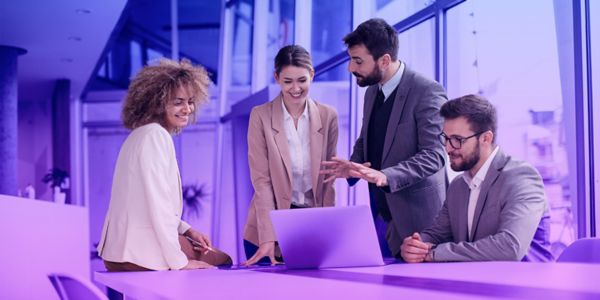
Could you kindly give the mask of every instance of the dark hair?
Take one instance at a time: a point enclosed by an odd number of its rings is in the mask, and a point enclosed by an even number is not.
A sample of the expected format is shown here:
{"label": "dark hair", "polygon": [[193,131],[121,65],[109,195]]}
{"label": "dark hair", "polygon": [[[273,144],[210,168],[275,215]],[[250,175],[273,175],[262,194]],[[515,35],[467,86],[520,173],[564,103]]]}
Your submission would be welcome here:
{"label": "dark hair", "polygon": [[488,100],[483,97],[478,95],[471,94],[447,101],[443,104],[440,110],[441,116],[445,119],[455,119],[460,117],[464,117],[470,125],[470,129],[476,133],[484,132],[488,130],[493,133],[493,142],[495,142],[497,134],[497,113],[495,108]]}
{"label": "dark hair", "polygon": [[287,66],[293,66],[305,68],[310,71],[308,72],[314,73],[311,56],[307,50],[301,46],[297,45],[287,45],[280,49],[277,54],[274,60],[274,66],[276,74],[279,75],[282,69]]}
{"label": "dark hair", "polygon": [[399,44],[396,30],[385,21],[379,18],[373,18],[362,23],[352,32],[346,35],[343,39],[344,42],[348,48],[361,44],[365,46],[373,57],[376,60],[385,54],[389,54],[392,60],[395,61],[398,59],[398,50]]}
{"label": "dark hair", "polygon": [[205,69],[201,66],[193,65],[189,60],[184,58],[179,62],[164,58],[159,61],[158,65],[145,66],[133,79],[128,89],[121,116],[125,127],[129,129],[133,129],[153,122],[157,122],[164,126],[165,118],[165,108],[168,102],[175,96],[176,90],[180,87],[186,88],[192,93],[195,106],[194,112],[190,116],[190,124],[194,122],[198,106],[207,102],[209,97],[208,92],[211,81]]}

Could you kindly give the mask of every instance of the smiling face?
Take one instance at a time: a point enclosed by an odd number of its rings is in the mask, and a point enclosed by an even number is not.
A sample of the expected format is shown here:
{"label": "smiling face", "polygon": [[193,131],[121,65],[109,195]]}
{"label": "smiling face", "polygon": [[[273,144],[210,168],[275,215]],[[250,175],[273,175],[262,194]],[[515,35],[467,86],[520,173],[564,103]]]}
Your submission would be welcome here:
{"label": "smiling face", "polygon": [[195,109],[195,103],[193,98],[189,90],[179,86],[175,92],[173,98],[167,104],[165,108],[165,122],[166,128],[169,132],[173,133],[188,125],[191,115]]}
{"label": "smiling face", "polygon": [[280,86],[282,93],[284,102],[292,104],[303,104],[307,97],[312,79],[313,73],[306,68],[290,65],[282,68],[279,74],[275,73],[275,79]]}
{"label": "smiling face", "polygon": [[349,47],[348,52],[350,59],[348,66],[348,71],[352,73],[356,78],[357,84],[362,87],[364,87],[376,84],[382,81],[383,77],[383,73],[377,62],[373,57],[365,46],[361,44]]}

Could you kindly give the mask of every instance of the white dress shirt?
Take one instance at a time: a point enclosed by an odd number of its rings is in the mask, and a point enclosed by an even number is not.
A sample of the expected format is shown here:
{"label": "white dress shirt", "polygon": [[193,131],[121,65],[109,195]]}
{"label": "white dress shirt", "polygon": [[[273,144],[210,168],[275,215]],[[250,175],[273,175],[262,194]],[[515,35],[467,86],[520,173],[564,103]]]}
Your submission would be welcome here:
{"label": "white dress shirt", "polygon": [[308,108],[308,99],[302,114],[299,118],[297,128],[295,127],[293,117],[290,115],[282,100],[283,118],[284,127],[287,138],[290,154],[292,169],[292,195],[291,202],[295,204],[313,206],[312,199],[305,198],[305,192],[312,190],[311,173],[310,148],[310,128]]}
{"label": "white dress shirt", "polygon": [[498,146],[495,149],[487,159],[480,169],[478,171],[474,177],[471,177],[470,173],[467,171],[464,172],[463,178],[469,187],[470,191],[468,207],[468,230],[469,236],[471,236],[472,224],[474,217],[475,210],[478,200],[481,189],[481,185],[485,178],[490,166],[498,151]]}

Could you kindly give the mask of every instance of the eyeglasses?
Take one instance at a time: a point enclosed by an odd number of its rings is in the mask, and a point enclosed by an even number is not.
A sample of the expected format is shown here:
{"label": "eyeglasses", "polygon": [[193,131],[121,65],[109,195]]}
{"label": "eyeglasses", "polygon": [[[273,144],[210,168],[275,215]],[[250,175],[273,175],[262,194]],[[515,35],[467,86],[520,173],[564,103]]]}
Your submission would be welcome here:
{"label": "eyeglasses", "polygon": [[460,149],[467,139],[478,136],[484,133],[489,130],[484,130],[486,131],[479,132],[467,137],[453,136],[449,137],[443,132],[438,135],[440,143],[445,146],[449,142],[452,148],[456,149]]}

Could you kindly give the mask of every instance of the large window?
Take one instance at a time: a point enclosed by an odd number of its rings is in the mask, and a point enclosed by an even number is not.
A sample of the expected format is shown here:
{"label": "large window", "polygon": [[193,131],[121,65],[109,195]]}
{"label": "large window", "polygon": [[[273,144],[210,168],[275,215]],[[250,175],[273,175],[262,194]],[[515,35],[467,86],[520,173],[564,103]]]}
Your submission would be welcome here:
{"label": "large window", "polygon": [[594,173],[595,195],[591,196],[595,199],[596,235],[597,236],[600,229],[600,201],[597,200],[600,199],[600,138],[596,138],[600,133],[600,1],[589,1],[590,31],[590,37],[592,58],[591,56],[592,75],[593,119],[594,147],[595,151],[594,160]]}
{"label": "large window", "polygon": [[251,83],[252,59],[252,45],[254,0],[245,0],[243,1],[236,1],[234,8],[233,35],[232,60],[230,73],[231,75],[231,85],[238,86],[249,86]]}
{"label": "large window", "polygon": [[400,60],[406,63],[407,67],[412,69],[431,79],[435,79],[435,44],[433,38],[435,35],[435,24],[434,19],[429,19],[410,29],[399,34],[399,50],[398,55]]}
{"label": "large window", "polygon": [[376,16],[385,19],[388,23],[393,24],[397,23],[410,16],[425,8],[436,1],[434,0],[411,0],[407,1],[403,0],[379,0],[375,1],[375,8],[377,12]]}
{"label": "large window", "polygon": [[[336,0],[330,0],[328,1],[314,1],[312,9],[311,53],[313,60],[313,64],[316,66],[337,54],[347,49],[342,40],[345,35],[351,32],[352,5],[352,1]],[[319,76],[316,80],[321,81],[325,81],[329,80],[334,81],[342,80],[347,78],[347,70],[343,67],[338,67]]]}
{"label": "large window", "polygon": [[[338,132],[337,157],[349,158],[351,153],[351,148],[354,144],[354,140],[350,138],[350,82],[350,73],[346,71],[346,65],[345,63],[317,76],[311,86],[310,96],[317,101],[323,103],[333,106],[336,110],[338,114]],[[340,205],[344,206],[348,204],[348,184],[343,180],[335,180],[336,196],[336,205]],[[327,78],[330,77],[341,77],[339,81],[320,81],[321,78]],[[334,72],[336,75],[329,74]]]}
{"label": "large window", "polygon": [[[211,73],[211,77],[215,82],[218,77],[219,46],[221,13],[220,15],[221,4],[220,1],[177,1],[178,9],[177,17],[178,29],[178,42],[179,57],[185,57],[196,63],[203,65]],[[215,12],[208,14],[202,12]]]}
{"label": "large window", "polygon": [[268,82],[274,83],[275,82],[272,70],[274,69],[274,59],[280,48],[286,45],[294,44],[295,12],[295,0],[276,0],[274,1],[270,1],[269,12],[267,40],[267,59],[265,67],[267,71]]}
{"label": "large window", "polygon": [[576,238],[576,223],[573,218],[577,203],[576,178],[574,181],[575,154],[574,126],[568,125],[574,123],[573,62],[572,29],[572,15],[566,7],[554,7],[554,2],[542,0],[522,1],[514,0],[468,1],[450,10],[447,15],[447,87],[449,99],[471,93],[483,95],[495,105],[499,113],[497,141],[503,152],[529,162],[539,171],[543,179],[552,217],[551,236],[554,254],[557,255]]}

